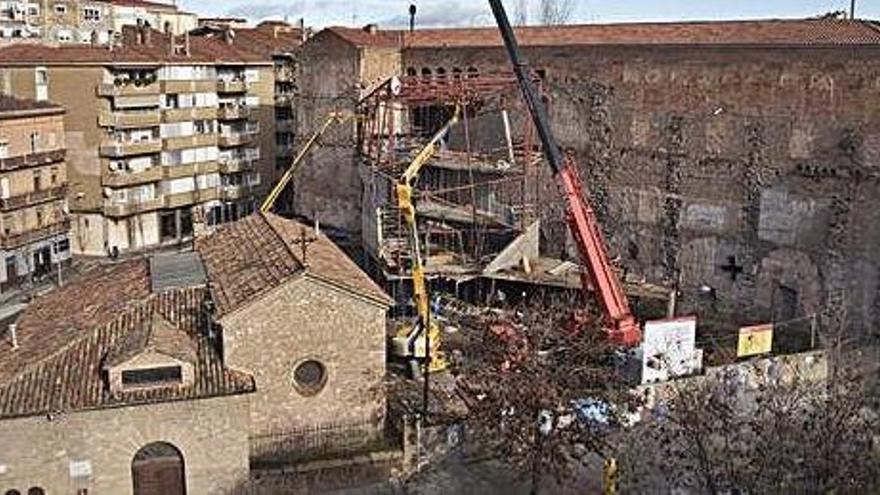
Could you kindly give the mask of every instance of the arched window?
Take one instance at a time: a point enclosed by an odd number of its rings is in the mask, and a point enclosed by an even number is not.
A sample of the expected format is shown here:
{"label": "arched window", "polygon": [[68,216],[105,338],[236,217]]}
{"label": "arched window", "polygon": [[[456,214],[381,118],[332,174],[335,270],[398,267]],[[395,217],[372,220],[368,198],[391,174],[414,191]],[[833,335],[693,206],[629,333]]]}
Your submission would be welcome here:
{"label": "arched window", "polygon": [[437,68],[435,72],[437,77],[439,78],[443,78],[446,76],[446,72],[445,68],[440,67],[438,68]]}
{"label": "arched window", "polygon": [[462,69],[458,67],[454,67],[452,70],[453,78],[458,79],[462,78],[462,73],[463,73]]}
{"label": "arched window", "polygon": [[183,456],[179,450],[170,443],[162,442],[155,442],[144,446],[136,453],[131,463],[133,490],[134,495],[147,495],[159,493],[169,495],[186,495],[186,482]]}
{"label": "arched window", "polygon": [[43,488],[39,487],[32,487],[28,489],[27,494],[28,495],[45,495],[45,491]]}
{"label": "arched window", "polygon": [[15,489],[10,489],[5,492],[5,495],[21,495],[21,492]]}
{"label": "arched window", "polygon": [[467,77],[470,78],[475,78],[479,76],[479,72],[477,68],[475,67],[469,67],[467,70]]}
{"label": "arched window", "polygon": [[421,74],[422,76],[428,78],[432,77],[432,72],[430,68],[424,67],[423,69],[422,67]]}
{"label": "arched window", "polygon": [[408,67],[406,71],[407,76],[416,76],[417,74],[417,70],[413,67]]}

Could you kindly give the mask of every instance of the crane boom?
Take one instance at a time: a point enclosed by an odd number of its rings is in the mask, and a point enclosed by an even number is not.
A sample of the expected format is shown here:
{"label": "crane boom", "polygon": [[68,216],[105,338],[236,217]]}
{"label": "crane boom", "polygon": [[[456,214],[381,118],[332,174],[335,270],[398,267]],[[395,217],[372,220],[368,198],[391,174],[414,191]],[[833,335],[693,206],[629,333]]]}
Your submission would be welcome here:
{"label": "crane boom", "polygon": [[440,141],[458,121],[461,107],[456,106],[452,117],[421,149],[412,160],[402,175],[396,186],[396,194],[399,208],[406,222],[412,254],[412,266],[413,298],[418,316],[418,320],[414,326],[403,329],[396,340],[395,349],[398,354],[419,357],[428,357],[428,371],[439,371],[446,368],[446,362],[440,347],[440,328],[430,320],[429,297],[426,285],[424,264],[417,227],[416,210],[413,200],[413,190],[420,173],[424,167],[436,152]]}
{"label": "crane boom", "polygon": [[640,342],[641,336],[639,325],[633,316],[621,284],[608,258],[605,242],[594,213],[584,196],[584,190],[573,159],[564,155],[550,127],[547,110],[530,80],[528,66],[520,53],[519,47],[503,6],[501,0],[488,0],[497,23],[522,93],[543,146],[544,153],[566,201],[567,207],[567,222],[581,258],[587,269],[587,274],[582,274],[583,289],[587,291],[591,282],[597,292],[605,316],[610,326],[607,330],[612,341],[621,345],[634,346]]}
{"label": "crane boom", "polygon": [[263,202],[260,209],[261,213],[269,213],[272,209],[278,198],[287,186],[301,163],[308,154],[319,142],[322,135],[333,125],[343,123],[354,116],[335,112],[330,114],[320,128],[316,131],[313,134],[293,160],[291,164]]}

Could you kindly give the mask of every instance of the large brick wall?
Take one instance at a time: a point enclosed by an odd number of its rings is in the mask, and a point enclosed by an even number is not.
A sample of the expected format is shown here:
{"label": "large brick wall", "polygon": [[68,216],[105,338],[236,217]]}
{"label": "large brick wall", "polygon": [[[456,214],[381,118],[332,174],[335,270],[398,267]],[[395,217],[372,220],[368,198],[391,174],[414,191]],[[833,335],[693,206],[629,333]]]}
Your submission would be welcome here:
{"label": "large brick wall", "polygon": [[[381,385],[385,374],[385,307],[356,297],[349,293],[306,276],[292,280],[245,307],[222,318],[224,358],[227,366],[244,370],[254,376],[257,390],[251,397],[251,435],[276,434],[323,424],[359,423],[375,419],[379,425],[384,414],[384,393]],[[293,371],[298,364],[307,359],[316,359],[326,367],[327,382],[319,393],[309,396],[301,394],[293,385]]]}
{"label": "large brick wall", "polygon": [[[773,48],[573,47],[526,49],[533,66],[546,72],[556,133],[565,146],[574,150],[611,244],[624,265],[653,281],[671,283],[681,276],[686,301],[694,298],[695,288],[704,283],[718,290],[720,308],[733,312],[739,320],[764,319],[780,313],[781,286],[795,291],[795,315],[820,312],[826,333],[835,334],[842,324],[854,338],[866,333],[877,322],[879,258],[872,246],[878,241],[876,168],[880,165],[880,107],[880,49],[871,47],[821,48]],[[404,51],[404,67],[478,68],[482,72],[509,69],[501,49],[447,49],[442,50],[414,49]],[[551,201],[545,201],[545,233],[553,246],[563,230]],[[743,272],[735,278],[722,268],[732,256]]]}
{"label": "large brick wall", "polygon": [[[74,493],[84,487],[89,493],[132,494],[131,463],[138,450],[151,442],[166,442],[175,446],[182,454],[184,459],[187,493],[200,494],[230,493],[248,481],[248,396],[229,397],[102,410],[7,420],[0,422],[0,464],[6,469],[0,469],[0,493],[14,488],[24,494],[31,486],[38,486],[53,494]],[[76,480],[71,478],[71,463],[82,463],[87,461],[91,467],[91,477]]]}

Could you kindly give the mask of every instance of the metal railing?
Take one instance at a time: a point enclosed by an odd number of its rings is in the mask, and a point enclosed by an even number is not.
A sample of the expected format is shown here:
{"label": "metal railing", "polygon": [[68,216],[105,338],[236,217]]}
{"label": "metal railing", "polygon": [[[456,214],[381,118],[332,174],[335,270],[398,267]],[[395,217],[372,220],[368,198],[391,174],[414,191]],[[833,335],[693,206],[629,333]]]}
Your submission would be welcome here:
{"label": "metal railing", "polygon": [[250,452],[251,464],[255,466],[288,465],[310,461],[342,457],[396,448],[402,446],[402,436],[399,428],[394,428],[390,421],[385,425],[371,420],[351,423],[318,425],[276,433],[250,437]]}
{"label": "metal railing", "polygon": [[59,162],[64,160],[66,156],[66,149],[57,149],[54,150],[32,153],[5,158],[0,158],[0,171],[5,171],[49,164]]}
{"label": "metal railing", "polygon": [[0,199],[0,211],[7,211],[21,208],[43,203],[50,201],[64,199],[68,191],[68,185],[32,191],[27,193]]}

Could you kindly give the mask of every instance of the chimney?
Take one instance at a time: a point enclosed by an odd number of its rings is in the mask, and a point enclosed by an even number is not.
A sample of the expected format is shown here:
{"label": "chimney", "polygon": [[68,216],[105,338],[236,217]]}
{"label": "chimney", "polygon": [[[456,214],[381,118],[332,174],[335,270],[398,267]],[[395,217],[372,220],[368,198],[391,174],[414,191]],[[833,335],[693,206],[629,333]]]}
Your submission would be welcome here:
{"label": "chimney", "polygon": [[301,33],[301,43],[304,43],[303,44],[307,41],[307,37],[305,25],[304,17],[299,18],[299,26]]}
{"label": "chimney", "polygon": [[410,24],[410,32],[414,32],[415,22],[415,17],[417,12],[417,8],[415,4],[410,4],[409,8]]}
{"label": "chimney", "polygon": [[378,30],[378,25],[374,23],[369,23],[371,24],[368,24],[363,27],[363,31],[364,31],[372,35],[376,34]]}
{"label": "chimney", "polygon": [[11,339],[12,349],[15,350],[19,347],[18,344],[16,329],[16,324],[14,323],[10,323],[8,327]]}
{"label": "chimney", "polygon": [[223,38],[226,44],[229,45],[233,45],[235,36],[235,31],[230,28],[228,28],[223,30]]}
{"label": "chimney", "polygon": [[188,30],[184,35],[185,37],[184,52],[185,56],[189,57],[190,55],[190,38]]}
{"label": "chimney", "polygon": [[144,26],[140,29],[142,29],[142,44],[149,45],[151,45],[152,30],[148,27]]}

